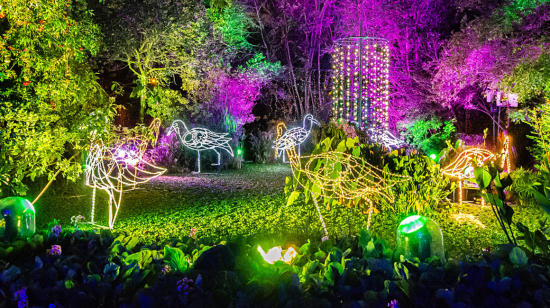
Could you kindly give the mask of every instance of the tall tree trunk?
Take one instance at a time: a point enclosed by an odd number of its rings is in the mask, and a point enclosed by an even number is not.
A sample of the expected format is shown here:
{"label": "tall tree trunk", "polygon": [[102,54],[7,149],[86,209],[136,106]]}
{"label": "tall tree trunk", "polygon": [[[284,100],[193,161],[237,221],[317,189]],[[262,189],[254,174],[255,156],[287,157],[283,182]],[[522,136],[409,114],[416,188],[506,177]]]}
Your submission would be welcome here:
{"label": "tall tree trunk", "polygon": [[291,57],[289,45],[288,40],[288,33],[286,15],[285,17],[285,45],[290,73],[294,87],[296,97],[295,104],[296,102],[297,118],[299,119],[301,118],[302,112],[301,108],[300,108],[302,104],[298,88]]}

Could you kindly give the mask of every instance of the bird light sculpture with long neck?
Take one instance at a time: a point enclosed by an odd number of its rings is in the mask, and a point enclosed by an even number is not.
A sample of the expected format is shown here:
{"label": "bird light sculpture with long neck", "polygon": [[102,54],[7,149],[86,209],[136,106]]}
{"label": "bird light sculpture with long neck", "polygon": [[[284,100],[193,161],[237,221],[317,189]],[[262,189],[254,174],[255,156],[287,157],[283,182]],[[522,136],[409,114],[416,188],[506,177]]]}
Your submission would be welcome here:
{"label": "bird light sculpture with long neck", "polygon": [[[113,142],[111,146],[106,146],[100,141],[92,143],[86,161],[85,177],[86,181],[86,185],[93,188],[92,199],[91,224],[94,224],[95,201],[95,190],[98,189],[104,190],[109,196],[109,214],[108,227],[112,230],[120,208],[123,191],[133,189],[136,185],[145,183],[154,178],[159,176],[164,173],[166,169],[155,166],[145,160],[143,157],[150,141],[154,145],[158,136],[158,132],[160,125],[160,119],[155,119],[149,127],[146,135],[137,135],[132,137],[122,138]],[[115,196],[118,192],[118,198]]]}
{"label": "bird light sculpture with long neck", "polygon": [[[474,161],[474,157],[478,167],[483,166],[486,162],[495,160],[500,156],[502,160],[502,168],[506,167],[507,172],[511,171],[509,152],[510,143],[509,136],[506,136],[503,148],[500,154],[495,154],[488,150],[475,147],[469,148],[459,153],[450,164],[441,170],[442,173],[449,178],[458,180],[459,186],[458,185],[459,193],[459,204],[461,204],[463,200],[462,191],[464,180],[470,180],[475,178],[473,172],[475,166]],[[482,206],[485,199],[481,198]]]}
{"label": "bird light sculpture with long neck", "polygon": [[[287,152],[294,175],[302,186],[311,193],[327,237],[328,233],[317,202],[316,195],[328,198],[345,199],[349,200],[356,199],[364,200],[369,204],[368,215],[367,230],[370,226],[371,217],[374,209],[372,198],[384,197],[393,203],[394,197],[391,188],[398,183],[410,180],[409,176],[398,175],[387,172],[372,165],[361,158],[348,154],[340,152],[332,151],[304,157],[299,157],[294,148],[290,148]],[[307,179],[314,185],[308,185],[299,181],[304,173]]]}
{"label": "bird light sculpture with long neck", "polygon": [[228,133],[216,133],[204,128],[193,128],[189,130],[186,126],[184,122],[180,120],[177,120],[172,123],[167,135],[175,132],[183,145],[193,150],[196,150],[198,154],[198,173],[200,173],[200,151],[209,150],[213,150],[217,155],[217,164],[211,164],[214,165],[220,165],[221,158],[220,151],[215,149],[218,148],[225,150],[233,157],[234,156],[233,151],[229,143],[232,138],[227,137]]}
{"label": "bird light sculpture with long neck", "polygon": [[[320,126],[320,124],[311,114],[307,114],[303,119],[303,126],[294,128],[287,130],[284,134],[280,135],[282,131],[282,126],[278,125],[277,130],[278,137],[275,141],[273,148],[277,150],[276,157],[278,153],[283,153],[288,150],[297,146],[299,147],[298,156],[300,151],[300,146],[307,138],[310,135],[313,124]],[[284,128],[286,129],[286,125]],[[284,162],[284,156],[283,159]]]}

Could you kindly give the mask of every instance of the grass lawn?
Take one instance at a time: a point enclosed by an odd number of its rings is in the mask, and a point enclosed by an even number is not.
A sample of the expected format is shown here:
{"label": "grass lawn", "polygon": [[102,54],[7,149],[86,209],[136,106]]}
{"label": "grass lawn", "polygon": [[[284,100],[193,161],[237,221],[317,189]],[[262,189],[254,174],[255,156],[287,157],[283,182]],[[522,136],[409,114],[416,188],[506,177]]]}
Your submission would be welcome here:
{"label": "grass lawn", "polygon": [[[222,171],[220,175],[206,175],[162,176],[138,187],[138,189],[125,192],[122,198],[122,205],[115,226],[115,231],[127,232],[146,241],[158,241],[173,237],[187,236],[194,226],[198,231],[197,236],[217,238],[238,235],[259,235],[272,238],[276,241],[289,241],[298,244],[305,242],[307,238],[323,236],[320,220],[314,207],[305,205],[299,201],[287,208],[283,190],[286,176],[291,176],[290,166],[285,164],[272,165],[246,165],[240,170]],[[498,226],[490,207],[482,207],[478,205],[445,206],[429,216],[440,225],[443,231],[447,255],[456,259],[477,255],[484,248],[506,242],[506,238]],[[92,189],[84,186],[82,182],[70,185],[63,191],[51,189],[36,203],[38,227],[42,228],[55,218],[65,225],[70,223],[71,216],[80,215],[90,218]],[[362,227],[366,227],[367,217],[356,210],[343,207],[321,209],[331,235],[354,234]],[[390,242],[390,247],[395,244],[396,228],[400,220],[406,216],[383,212],[373,216],[372,230]],[[515,207],[515,221],[520,221],[532,229],[544,215],[538,208]],[[106,192],[97,191],[95,220],[106,226],[108,211]]]}

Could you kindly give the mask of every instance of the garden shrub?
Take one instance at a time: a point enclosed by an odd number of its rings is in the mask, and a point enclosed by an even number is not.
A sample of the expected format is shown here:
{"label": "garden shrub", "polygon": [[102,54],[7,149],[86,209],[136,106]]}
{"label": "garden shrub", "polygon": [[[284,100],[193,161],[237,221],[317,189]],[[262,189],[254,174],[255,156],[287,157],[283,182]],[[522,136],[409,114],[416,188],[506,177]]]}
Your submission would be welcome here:
{"label": "garden shrub", "polygon": [[430,119],[420,119],[408,124],[404,125],[405,130],[405,140],[413,147],[427,154],[440,152],[445,146],[447,140],[453,139],[456,128],[451,120],[442,120],[437,117],[433,117]]}
{"label": "garden shrub", "polygon": [[513,200],[519,204],[517,205],[528,206],[537,206],[537,201],[535,195],[536,188],[535,187],[539,180],[540,174],[537,172],[525,169],[521,167],[509,173],[513,181],[513,182],[509,189],[514,195]]}

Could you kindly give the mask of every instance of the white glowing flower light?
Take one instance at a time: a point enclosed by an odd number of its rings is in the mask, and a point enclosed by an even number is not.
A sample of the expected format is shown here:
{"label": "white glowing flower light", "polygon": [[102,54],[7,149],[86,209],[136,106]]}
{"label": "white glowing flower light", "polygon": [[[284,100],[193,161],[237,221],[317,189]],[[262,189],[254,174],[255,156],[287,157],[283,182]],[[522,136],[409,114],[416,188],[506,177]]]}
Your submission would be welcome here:
{"label": "white glowing flower light", "polygon": [[276,157],[279,156],[278,153],[283,153],[288,150],[292,149],[297,146],[300,146],[308,137],[310,135],[313,124],[320,126],[320,124],[311,114],[307,114],[303,119],[303,126],[290,129],[281,135],[283,126],[286,130],[284,123],[279,123],[277,127],[277,139],[275,140],[273,148],[276,149]]}
{"label": "white glowing flower light", "polygon": [[[103,190],[109,195],[109,216],[108,227],[112,230],[121,204],[122,195],[124,190],[131,190],[138,184],[142,184],[164,173],[166,169],[155,166],[143,159],[143,156],[148,145],[148,140],[152,140],[152,144],[156,143],[158,132],[160,125],[160,119],[155,119],[148,129],[146,136],[135,136],[114,141],[112,146],[106,146],[100,141],[92,144],[89,151],[86,161],[85,178],[86,176],[86,185],[93,188],[92,201],[91,223],[94,224],[95,198],[95,188]],[[115,197],[116,193],[118,193],[118,198]],[[146,170],[147,167],[153,171]]]}
{"label": "white glowing flower light", "polygon": [[290,247],[283,256],[282,254],[282,250],[281,246],[274,247],[270,249],[267,253],[260,247],[262,246],[258,246],[258,250],[266,262],[273,264],[278,261],[283,261],[288,264],[291,264],[297,254],[296,250],[294,248]]}
{"label": "white glowing flower light", "polygon": [[211,165],[220,165],[221,158],[220,151],[215,148],[220,148],[226,150],[232,157],[234,156],[233,151],[229,143],[232,138],[227,137],[228,133],[216,133],[203,128],[193,128],[188,130],[184,122],[180,120],[176,120],[172,124],[168,132],[168,136],[173,132],[175,132],[182,143],[186,147],[197,151],[198,155],[198,173],[200,173],[200,151],[208,150],[212,150],[216,152],[218,158],[217,163]]}

